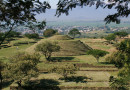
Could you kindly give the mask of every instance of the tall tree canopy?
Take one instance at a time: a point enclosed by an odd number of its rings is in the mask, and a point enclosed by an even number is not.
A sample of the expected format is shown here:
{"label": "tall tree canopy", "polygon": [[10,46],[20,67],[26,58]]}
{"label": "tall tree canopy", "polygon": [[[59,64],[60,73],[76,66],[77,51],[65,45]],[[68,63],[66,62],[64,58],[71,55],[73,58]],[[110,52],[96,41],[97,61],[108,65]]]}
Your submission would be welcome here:
{"label": "tall tree canopy", "polygon": [[0,42],[0,46],[1,45],[7,36],[10,32],[11,31],[12,31],[14,26],[16,26],[27,23],[29,21],[36,21],[35,15],[37,14],[44,13],[47,8],[48,8],[49,10],[50,6],[46,1],[42,2],[41,2],[38,0],[1,0],[0,3],[0,26],[8,29],[9,30],[7,34],[2,38],[4,39]]}
{"label": "tall tree canopy", "polygon": [[58,5],[56,13],[56,16],[60,16],[62,13],[67,15],[69,14],[69,10],[72,10],[72,8],[76,8],[78,6],[82,6],[80,7],[86,6],[90,6],[90,7],[94,5],[97,7],[95,8],[103,7],[101,8],[106,8],[110,9],[114,8],[118,11],[117,12],[111,15],[109,15],[104,19],[106,22],[107,23],[113,22],[120,23],[120,17],[128,17],[130,13],[130,9],[129,7],[130,1],[128,0],[59,0],[58,4],[56,5]]}

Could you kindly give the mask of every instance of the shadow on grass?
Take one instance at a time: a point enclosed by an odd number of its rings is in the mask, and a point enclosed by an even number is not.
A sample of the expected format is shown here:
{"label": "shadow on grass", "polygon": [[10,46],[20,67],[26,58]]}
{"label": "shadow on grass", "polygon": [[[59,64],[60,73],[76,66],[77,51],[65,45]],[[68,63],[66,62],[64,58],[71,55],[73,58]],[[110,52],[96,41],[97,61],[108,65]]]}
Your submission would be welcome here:
{"label": "shadow on grass", "polygon": [[101,64],[111,64],[113,63],[105,62],[98,62]]}
{"label": "shadow on grass", "polygon": [[2,85],[2,88],[5,88],[9,86],[14,82],[12,81],[4,81]]}
{"label": "shadow on grass", "polygon": [[59,85],[59,82],[55,80],[51,79],[44,79],[40,80],[33,81],[26,83],[26,86],[22,87],[26,90],[60,90],[60,88],[56,85]]}
{"label": "shadow on grass", "polygon": [[52,59],[51,57],[52,61],[56,61],[60,62],[65,61],[70,61],[74,59],[74,57],[52,57]]}
{"label": "shadow on grass", "polygon": [[72,76],[70,77],[64,78],[60,78],[60,80],[65,80],[65,82],[74,82],[79,83],[79,82],[83,83],[87,83],[88,78],[89,79],[92,80],[92,78],[90,78],[83,76]]}
{"label": "shadow on grass", "polygon": [[0,48],[8,48],[12,46],[6,45],[1,45]]}

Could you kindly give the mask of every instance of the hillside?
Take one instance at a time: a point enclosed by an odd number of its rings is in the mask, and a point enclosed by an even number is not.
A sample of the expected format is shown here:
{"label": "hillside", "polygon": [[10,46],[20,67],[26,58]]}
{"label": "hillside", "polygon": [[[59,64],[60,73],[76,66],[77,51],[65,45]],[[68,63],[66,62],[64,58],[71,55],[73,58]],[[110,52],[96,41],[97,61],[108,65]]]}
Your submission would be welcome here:
{"label": "hillside", "polygon": [[81,55],[85,55],[87,50],[92,49],[87,45],[86,45],[82,42],[79,40],[75,40],[66,35],[65,36],[63,35],[56,35],[49,38],[45,39],[43,39],[37,43],[33,45],[26,50],[27,51],[33,53],[31,52],[36,52],[34,50],[37,44],[45,41],[54,41],[58,42],[58,44],[61,48],[59,52],[55,52],[54,51],[53,56],[70,56]]}

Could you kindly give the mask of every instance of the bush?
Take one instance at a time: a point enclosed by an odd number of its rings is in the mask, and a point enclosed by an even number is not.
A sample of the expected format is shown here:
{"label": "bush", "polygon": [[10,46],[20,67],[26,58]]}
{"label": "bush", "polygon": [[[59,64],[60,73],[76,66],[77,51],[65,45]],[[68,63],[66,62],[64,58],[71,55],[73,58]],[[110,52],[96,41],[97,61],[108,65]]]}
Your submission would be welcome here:
{"label": "bush", "polygon": [[128,35],[128,33],[123,31],[119,32],[115,32],[114,34],[120,37],[120,38],[123,37],[129,36]]}
{"label": "bush", "polygon": [[107,61],[112,64],[115,64],[116,67],[121,68],[124,66],[125,54],[118,52],[113,52],[115,53],[111,54],[111,56],[107,57],[106,60]]}
{"label": "bush", "polygon": [[110,43],[112,42],[110,41],[115,41],[116,37],[116,35],[114,34],[110,34],[104,38],[109,42]]}
{"label": "bush", "polygon": [[30,80],[31,77],[36,77],[38,75],[38,71],[37,64],[38,64],[40,59],[40,55],[35,53],[36,54],[29,54],[24,52],[22,53],[18,53],[14,56],[10,58],[10,63],[7,64],[4,70],[5,70],[4,77],[4,78],[8,79],[12,79],[12,80],[17,82],[18,86],[22,86],[21,85],[23,81],[27,81]]}
{"label": "bush", "polygon": [[43,34],[44,37],[50,37],[56,34],[57,32],[57,31],[52,29],[48,29],[44,31]]}
{"label": "bush", "polygon": [[39,39],[39,35],[36,33],[32,33],[34,34],[25,34],[24,36],[30,39]]}
{"label": "bush", "polygon": [[[8,34],[7,38],[16,37],[18,37],[22,34],[20,32],[12,31]],[[5,32],[6,35],[8,32]]]}
{"label": "bush", "polygon": [[79,68],[77,68],[75,64],[64,64],[66,65],[59,66],[55,66],[48,71],[52,73],[57,73],[62,75],[63,77],[64,75],[65,80],[67,78],[69,74],[75,74],[75,71],[79,70]]}

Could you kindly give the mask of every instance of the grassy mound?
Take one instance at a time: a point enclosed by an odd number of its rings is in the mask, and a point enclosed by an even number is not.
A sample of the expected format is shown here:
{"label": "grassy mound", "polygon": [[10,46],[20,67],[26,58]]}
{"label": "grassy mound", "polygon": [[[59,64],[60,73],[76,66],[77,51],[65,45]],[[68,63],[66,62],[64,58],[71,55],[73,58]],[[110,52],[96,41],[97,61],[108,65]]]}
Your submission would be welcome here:
{"label": "grassy mound", "polygon": [[74,40],[69,38],[71,37],[61,35],[58,35],[51,37],[47,39],[43,39],[37,43],[30,47],[25,51],[30,52],[32,52],[30,53],[35,52],[35,49],[36,45],[42,42],[47,41],[55,41],[59,43],[57,44],[59,44],[61,48],[59,52],[53,52],[52,55],[55,56],[69,56],[82,55],[86,54],[87,50],[92,49],[87,45],[86,45],[82,42],[79,40]]}
{"label": "grassy mound", "polygon": [[49,38],[47,39],[52,40],[71,40],[72,38],[67,35],[55,35]]}
{"label": "grassy mound", "polygon": [[86,54],[86,51],[89,50],[89,47],[83,43],[79,40],[74,40],[68,41],[70,40],[66,41],[68,40],[64,41],[61,41],[57,43],[59,44],[61,48],[60,52],[56,52],[52,54],[55,56],[71,56],[78,55],[82,55]]}

